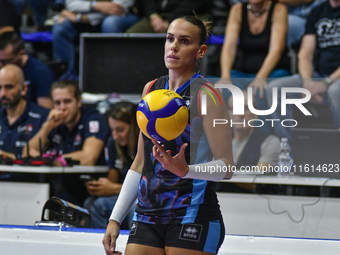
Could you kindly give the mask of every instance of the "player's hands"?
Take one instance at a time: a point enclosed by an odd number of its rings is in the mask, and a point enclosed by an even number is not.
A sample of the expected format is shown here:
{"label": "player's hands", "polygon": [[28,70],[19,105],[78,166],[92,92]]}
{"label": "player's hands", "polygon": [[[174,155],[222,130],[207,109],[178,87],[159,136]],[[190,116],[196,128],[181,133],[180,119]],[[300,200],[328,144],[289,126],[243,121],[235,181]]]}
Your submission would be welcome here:
{"label": "player's hands", "polygon": [[152,141],[154,145],[153,148],[153,156],[161,163],[164,168],[170,171],[180,177],[184,177],[188,172],[189,171],[189,167],[185,159],[185,153],[184,155],[185,150],[188,145],[187,143],[183,144],[181,147],[179,152],[173,157],[169,155],[167,151],[165,151],[164,147],[160,145],[157,141],[153,140]]}
{"label": "player's hands", "polygon": [[104,247],[106,254],[111,255],[119,255],[123,254],[119,251],[116,251],[116,241],[119,235],[120,226],[119,225],[116,221],[112,220],[110,220],[107,226],[106,230],[102,243],[104,246]]}
{"label": "player's hands", "polygon": [[159,16],[158,14],[151,19],[150,20],[150,24],[154,32],[157,33],[165,32],[165,31],[168,27],[169,26],[169,22],[168,21],[163,19],[160,15]]}
{"label": "player's hands", "polygon": [[87,190],[90,195],[95,196],[107,196],[114,195],[117,188],[121,187],[121,184],[113,183],[107,178],[103,177],[102,177],[97,180],[87,181],[85,184]]}
{"label": "player's hands", "polygon": [[116,15],[120,16],[123,14],[124,10],[124,9],[121,5],[114,3],[110,1],[97,1],[94,8],[97,11],[107,15]]}

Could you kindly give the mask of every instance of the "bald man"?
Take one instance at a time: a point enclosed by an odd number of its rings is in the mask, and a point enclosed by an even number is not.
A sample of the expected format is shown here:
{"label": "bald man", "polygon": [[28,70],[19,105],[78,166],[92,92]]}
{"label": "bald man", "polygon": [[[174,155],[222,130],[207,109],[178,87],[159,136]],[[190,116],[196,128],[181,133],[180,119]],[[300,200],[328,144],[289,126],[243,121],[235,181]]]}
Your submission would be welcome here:
{"label": "bald man", "polygon": [[45,121],[50,111],[27,100],[26,101],[25,96],[27,92],[27,87],[24,82],[24,76],[21,68],[13,64],[8,64],[0,69],[0,98],[1,102],[0,117],[0,155],[1,155],[11,158],[20,158],[22,153],[22,148],[26,145],[27,141],[35,135]]}

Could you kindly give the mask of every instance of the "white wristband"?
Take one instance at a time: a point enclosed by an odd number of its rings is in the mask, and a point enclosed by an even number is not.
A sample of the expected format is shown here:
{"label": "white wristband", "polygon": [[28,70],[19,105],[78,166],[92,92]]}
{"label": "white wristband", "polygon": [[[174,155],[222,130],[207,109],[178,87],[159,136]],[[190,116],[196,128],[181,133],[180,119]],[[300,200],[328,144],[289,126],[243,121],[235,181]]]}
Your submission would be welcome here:
{"label": "white wristband", "polygon": [[188,179],[198,179],[212,181],[223,180],[226,175],[228,171],[228,170],[224,161],[220,160],[214,160],[216,161],[212,161],[205,163],[201,164],[189,165],[189,170],[187,174],[183,177],[181,178]]}
{"label": "white wristband", "polygon": [[121,224],[124,219],[132,206],[136,201],[138,193],[138,187],[141,176],[141,174],[136,172],[136,171],[130,169],[127,173],[120,192],[116,203],[112,211],[110,218],[110,220],[113,220]]}

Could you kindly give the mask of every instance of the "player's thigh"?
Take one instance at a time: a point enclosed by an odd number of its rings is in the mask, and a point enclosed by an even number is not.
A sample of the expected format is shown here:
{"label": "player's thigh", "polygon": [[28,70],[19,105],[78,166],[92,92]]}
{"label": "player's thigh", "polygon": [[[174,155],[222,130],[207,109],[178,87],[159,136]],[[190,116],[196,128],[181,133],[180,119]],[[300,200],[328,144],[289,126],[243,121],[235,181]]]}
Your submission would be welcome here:
{"label": "player's thigh", "polygon": [[126,247],[124,255],[165,255],[165,251],[164,249],[150,246],[133,243],[129,243]]}

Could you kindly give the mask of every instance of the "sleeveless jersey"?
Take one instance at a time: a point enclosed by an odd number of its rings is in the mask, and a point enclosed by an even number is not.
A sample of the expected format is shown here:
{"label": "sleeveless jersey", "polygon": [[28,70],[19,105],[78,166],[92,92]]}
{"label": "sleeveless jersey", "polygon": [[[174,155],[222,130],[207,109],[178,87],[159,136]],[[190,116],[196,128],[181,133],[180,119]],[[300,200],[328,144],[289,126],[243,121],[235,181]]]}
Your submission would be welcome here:
{"label": "sleeveless jersey", "polygon": [[[268,53],[270,43],[272,19],[273,11],[276,3],[272,2],[268,15],[264,30],[258,34],[254,34],[251,32],[248,24],[247,5],[246,3],[242,5],[242,22],[240,34],[240,42],[239,47],[242,53],[238,57],[235,64],[235,69],[250,74],[258,72],[262,65]],[[282,69],[289,70],[290,59],[287,55],[288,51],[286,46],[280,60],[275,68],[276,69]]]}
{"label": "sleeveless jersey", "polygon": [[[193,179],[183,179],[163,168],[161,164],[153,157],[152,153],[153,143],[149,138],[143,135],[144,145],[144,165],[141,180],[139,184],[139,190],[137,206],[134,220],[141,222],[152,224],[178,224],[193,223],[201,221],[217,220],[221,219],[221,215],[215,191],[213,182],[209,181]],[[207,81],[203,79],[200,75],[196,74],[192,78],[196,78],[189,86],[190,80],[177,89],[177,93],[181,95],[189,109],[189,120],[184,132],[174,140],[162,143],[165,149],[170,151],[171,156],[175,156],[179,151],[180,147],[185,143],[189,144],[185,151],[185,157],[188,164],[202,163],[212,160],[212,155],[203,128],[202,121],[197,106],[197,96],[201,88]],[[162,76],[153,84],[150,91],[166,88],[168,76]]]}

